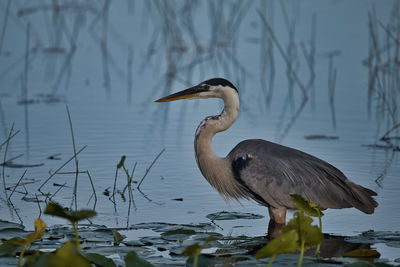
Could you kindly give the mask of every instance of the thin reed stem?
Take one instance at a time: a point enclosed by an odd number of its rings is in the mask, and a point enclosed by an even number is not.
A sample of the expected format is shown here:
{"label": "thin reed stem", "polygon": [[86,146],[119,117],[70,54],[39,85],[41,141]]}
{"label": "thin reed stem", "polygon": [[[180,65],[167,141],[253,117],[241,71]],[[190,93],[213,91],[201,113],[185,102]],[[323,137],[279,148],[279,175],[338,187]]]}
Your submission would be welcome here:
{"label": "thin reed stem", "polygon": [[84,146],[75,154],[70,158],[63,164],[54,172],[45,180],[38,189],[38,191],[42,192],[39,190],[55,175],[63,168],[72,160],[76,157],[75,156],[82,152],[87,146],[86,144],[85,146]]}
{"label": "thin reed stem", "polygon": [[39,200],[37,196],[37,194],[35,194],[36,201],[39,209],[39,214],[38,218],[40,218],[42,213],[42,210],[40,205]]}
{"label": "thin reed stem", "polygon": [[93,210],[95,210],[97,203],[97,196],[93,181],[91,176],[89,172],[90,171],[86,171],[87,175],[88,175],[89,181],[90,181],[93,192],[94,198],[94,205]]}
{"label": "thin reed stem", "polygon": [[[3,162],[5,163],[7,161],[7,153],[10,139],[14,128],[14,124],[13,123],[9,133],[8,137],[6,141],[6,146],[4,155],[4,159]],[[6,182],[5,173],[5,164],[2,167],[2,174],[4,190],[6,197],[7,198]]]}
{"label": "thin reed stem", "polygon": [[77,158],[75,141],[71,118],[68,106],[66,106],[68,117],[70,129],[72,140],[74,154],[75,166],[76,167],[74,189],[73,193],[75,205],[75,210],[77,210],[77,187],[79,171],[78,159]]}
{"label": "thin reed stem", "polygon": [[1,34],[0,39],[0,56],[2,52],[3,41],[4,43],[4,38],[6,30],[8,19],[10,7],[11,0],[8,0],[5,13],[3,25]]}
{"label": "thin reed stem", "polygon": [[[2,147],[2,146],[6,144],[15,136],[21,131],[19,130],[17,131],[10,136],[8,136],[8,138],[1,144],[0,145],[0,151]],[[16,158],[11,158],[14,159]]]}
{"label": "thin reed stem", "polygon": [[138,188],[140,188],[140,186],[147,175],[154,164],[161,155],[165,150],[165,148],[161,150],[161,151],[155,158],[150,165],[146,170],[145,174],[144,175],[140,181],[137,187]]}
{"label": "thin reed stem", "polygon": [[273,40],[277,47],[281,55],[288,67],[288,70],[291,74],[301,90],[303,94],[304,100],[308,101],[308,96],[307,91],[302,83],[298,77],[296,72],[294,70],[290,60],[284,51],[284,50],[278,41],[272,29],[269,25],[262,13],[258,10],[258,12],[260,16],[265,27],[266,27],[270,34],[272,40]]}
{"label": "thin reed stem", "polygon": [[49,200],[53,200],[52,199],[66,184],[66,182],[58,188],[49,198]]}
{"label": "thin reed stem", "polygon": [[13,190],[10,195],[9,197],[8,195],[8,200],[10,200],[11,196],[12,196],[16,189],[19,185],[19,184],[24,177],[27,171],[27,169],[26,169],[23,174],[20,178],[17,183],[13,189]]}

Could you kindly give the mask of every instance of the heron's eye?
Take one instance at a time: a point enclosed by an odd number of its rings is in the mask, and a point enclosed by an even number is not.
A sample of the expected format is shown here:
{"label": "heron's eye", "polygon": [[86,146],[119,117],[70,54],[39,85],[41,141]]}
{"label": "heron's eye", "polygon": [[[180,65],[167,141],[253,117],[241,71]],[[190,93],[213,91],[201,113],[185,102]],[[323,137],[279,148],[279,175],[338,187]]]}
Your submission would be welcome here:
{"label": "heron's eye", "polygon": [[210,87],[210,86],[206,84],[202,84],[199,88],[200,91],[208,91]]}

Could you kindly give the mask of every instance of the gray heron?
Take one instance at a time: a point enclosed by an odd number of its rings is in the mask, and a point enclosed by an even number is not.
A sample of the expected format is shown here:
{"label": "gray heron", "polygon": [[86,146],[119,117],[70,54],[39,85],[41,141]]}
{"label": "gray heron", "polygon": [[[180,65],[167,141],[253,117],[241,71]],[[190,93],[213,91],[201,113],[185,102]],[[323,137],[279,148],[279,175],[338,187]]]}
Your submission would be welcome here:
{"label": "gray heron", "polygon": [[297,209],[291,198],[291,194],[296,194],[312,201],[325,209],[330,208],[337,209],[354,207],[367,214],[372,214],[378,204],[371,196],[377,196],[376,192],[352,182],[337,168],[326,162],[302,151],[260,139],[254,139],[242,141],[225,157],[220,157],[215,154],[212,148],[212,138],[216,133],[227,130],[236,120],[239,110],[239,97],[237,89],[230,81],[222,78],[213,78],[187,89],[156,100],[155,102],[167,102],[182,99],[209,98],[221,98],[224,102],[224,108],[220,115],[206,117],[199,125],[196,131],[194,143],[195,154],[198,166],[202,174],[207,180],[223,197],[237,199],[251,199],[267,207],[270,215],[270,225],[285,225],[287,209]]}

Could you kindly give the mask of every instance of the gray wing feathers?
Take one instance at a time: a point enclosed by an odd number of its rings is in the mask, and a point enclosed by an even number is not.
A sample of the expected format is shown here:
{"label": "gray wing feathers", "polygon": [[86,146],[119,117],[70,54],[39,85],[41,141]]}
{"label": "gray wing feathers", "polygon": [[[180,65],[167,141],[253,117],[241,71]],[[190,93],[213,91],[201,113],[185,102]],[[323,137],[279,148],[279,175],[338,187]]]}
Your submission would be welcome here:
{"label": "gray wing feathers", "polygon": [[[297,194],[311,200],[324,208],[343,208],[354,207],[366,213],[372,213],[377,204],[371,196],[377,195],[374,191],[355,184],[348,180],[342,172],[333,166],[315,157],[295,149],[283,146],[263,140],[247,140],[238,144],[229,154],[227,158],[231,160],[233,172],[237,180],[248,190],[253,192],[251,197],[257,201],[263,204],[258,198],[260,197],[269,205],[275,207],[283,206],[289,208],[295,208],[294,204],[291,200],[290,194]],[[247,158],[245,166],[237,163]]]}

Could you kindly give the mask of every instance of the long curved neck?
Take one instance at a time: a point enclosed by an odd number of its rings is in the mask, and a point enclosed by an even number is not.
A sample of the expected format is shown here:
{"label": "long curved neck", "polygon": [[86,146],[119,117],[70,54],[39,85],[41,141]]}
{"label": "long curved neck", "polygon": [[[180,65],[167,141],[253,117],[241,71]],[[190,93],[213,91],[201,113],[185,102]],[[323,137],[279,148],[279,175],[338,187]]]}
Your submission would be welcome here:
{"label": "long curved neck", "polygon": [[199,168],[204,176],[212,186],[216,188],[218,192],[226,197],[231,197],[236,198],[243,197],[242,191],[239,185],[234,178],[231,168],[230,162],[225,158],[218,157],[214,152],[212,148],[212,139],[215,134],[229,128],[237,118],[239,109],[239,99],[237,94],[224,94],[220,97],[224,100],[224,108],[220,115],[207,117],[199,125],[196,131],[195,139],[194,143],[195,147],[195,152],[196,158]]}

